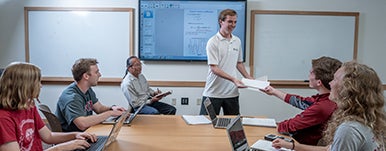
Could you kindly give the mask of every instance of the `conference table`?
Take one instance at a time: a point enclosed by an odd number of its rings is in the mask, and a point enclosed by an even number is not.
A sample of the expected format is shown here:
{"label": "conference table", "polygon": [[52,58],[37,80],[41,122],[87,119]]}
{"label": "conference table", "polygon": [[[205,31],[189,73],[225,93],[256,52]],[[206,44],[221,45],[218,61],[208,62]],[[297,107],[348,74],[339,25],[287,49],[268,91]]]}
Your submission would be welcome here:
{"label": "conference table", "polygon": [[[138,115],[129,125],[127,124],[122,127],[118,135],[117,140],[108,146],[107,150],[116,151],[130,150],[137,151],[147,151],[151,150],[162,151],[173,151],[190,150],[195,151],[206,150],[231,150],[231,146],[225,129],[217,129],[213,128],[212,124],[188,125],[182,118],[180,115]],[[244,129],[249,145],[250,146],[259,139],[263,139],[265,135],[271,133],[277,135],[276,128],[269,127],[247,126],[243,125]],[[113,126],[113,125],[100,124],[91,127],[86,131],[98,135],[108,135]]]}

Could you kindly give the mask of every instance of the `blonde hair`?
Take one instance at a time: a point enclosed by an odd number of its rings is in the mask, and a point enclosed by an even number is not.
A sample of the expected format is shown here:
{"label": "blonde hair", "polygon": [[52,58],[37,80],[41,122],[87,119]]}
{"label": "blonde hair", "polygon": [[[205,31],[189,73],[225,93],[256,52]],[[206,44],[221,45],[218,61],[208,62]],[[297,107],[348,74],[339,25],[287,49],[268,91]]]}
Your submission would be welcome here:
{"label": "blonde hair", "polygon": [[41,71],[38,67],[34,65],[29,63],[16,62],[12,63],[6,67],[0,79],[0,108],[4,109],[13,110],[19,110],[28,109],[35,104],[33,100],[38,98],[40,92],[41,84]]}
{"label": "blonde hair", "polygon": [[379,142],[386,142],[384,137],[386,128],[386,117],[384,109],[384,101],[385,103],[383,92],[382,83],[377,74],[373,69],[365,65],[358,63],[354,61],[343,63],[342,67],[344,74],[343,80],[338,83],[337,94],[333,99],[337,104],[338,108],[333,114],[331,119],[328,124],[327,130],[325,132],[325,138],[326,143],[331,144],[333,140],[335,132],[338,126],[344,122],[349,121],[356,121],[365,125],[371,128],[375,136]]}

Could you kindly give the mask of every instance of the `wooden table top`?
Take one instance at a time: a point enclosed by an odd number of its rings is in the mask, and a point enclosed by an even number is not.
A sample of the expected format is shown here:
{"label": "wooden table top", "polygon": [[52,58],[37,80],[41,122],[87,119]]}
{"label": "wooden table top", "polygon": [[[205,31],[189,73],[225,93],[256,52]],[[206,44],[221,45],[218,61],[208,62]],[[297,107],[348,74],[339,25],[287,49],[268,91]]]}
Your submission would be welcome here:
{"label": "wooden table top", "polygon": [[[124,125],[118,135],[117,140],[110,145],[107,150],[119,151],[122,150],[146,151],[150,150],[173,151],[190,150],[194,151],[205,150],[231,150],[231,146],[225,129],[215,129],[211,124],[199,125],[187,125],[180,115],[137,115],[130,125]],[[249,146],[250,146],[259,139],[263,139],[265,135],[270,133],[277,134],[276,128],[249,126],[243,126],[247,137]],[[87,132],[94,133],[97,135],[108,135],[113,125],[107,125],[99,124],[88,129]]]}

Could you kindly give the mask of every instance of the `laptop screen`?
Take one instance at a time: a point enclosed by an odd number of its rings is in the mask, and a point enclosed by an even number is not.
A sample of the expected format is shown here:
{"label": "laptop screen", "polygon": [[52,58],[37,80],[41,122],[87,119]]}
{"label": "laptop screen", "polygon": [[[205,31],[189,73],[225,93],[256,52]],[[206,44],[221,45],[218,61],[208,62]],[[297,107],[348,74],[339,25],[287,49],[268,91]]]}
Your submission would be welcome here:
{"label": "laptop screen", "polygon": [[142,104],[134,113],[129,116],[128,120],[126,120],[126,123],[131,123],[131,120],[132,122],[137,115],[138,113],[139,115],[139,113],[146,104],[146,102],[142,103]]}
{"label": "laptop screen", "polygon": [[232,150],[235,151],[243,151],[247,149],[249,147],[247,141],[242,124],[240,117],[241,116],[237,116],[237,118],[233,119],[231,123],[229,124],[227,128],[227,132],[230,142],[232,146]]}
{"label": "laptop screen", "polygon": [[208,98],[206,98],[204,102],[205,107],[207,112],[209,116],[212,121],[212,122],[214,125],[216,121],[215,121],[217,117],[213,106],[211,103],[210,99]]}
{"label": "laptop screen", "polygon": [[125,119],[129,116],[132,109],[130,106],[127,111],[123,113],[119,119],[117,120],[112,129],[108,137],[108,139],[105,145],[103,146],[106,147],[112,143],[114,141],[115,141],[120,130],[124,123]]}

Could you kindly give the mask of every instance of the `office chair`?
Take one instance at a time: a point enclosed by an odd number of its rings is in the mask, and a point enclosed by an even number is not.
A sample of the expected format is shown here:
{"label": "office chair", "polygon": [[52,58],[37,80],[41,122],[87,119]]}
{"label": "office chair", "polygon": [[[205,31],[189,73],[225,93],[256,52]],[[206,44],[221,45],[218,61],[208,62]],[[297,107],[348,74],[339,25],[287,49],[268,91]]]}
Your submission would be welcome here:
{"label": "office chair", "polygon": [[59,120],[54,113],[52,113],[48,106],[44,104],[39,104],[38,106],[39,110],[43,113],[47,120],[49,124],[49,128],[50,128],[52,132],[62,132],[62,128]]}

